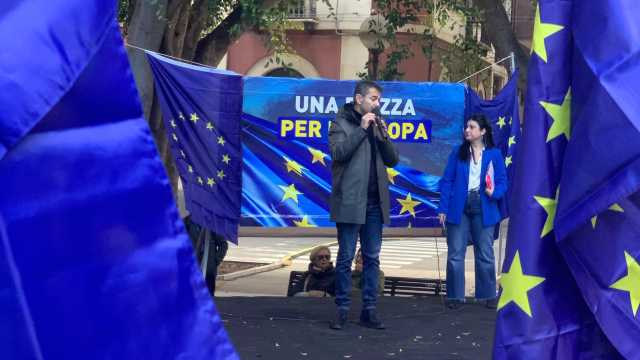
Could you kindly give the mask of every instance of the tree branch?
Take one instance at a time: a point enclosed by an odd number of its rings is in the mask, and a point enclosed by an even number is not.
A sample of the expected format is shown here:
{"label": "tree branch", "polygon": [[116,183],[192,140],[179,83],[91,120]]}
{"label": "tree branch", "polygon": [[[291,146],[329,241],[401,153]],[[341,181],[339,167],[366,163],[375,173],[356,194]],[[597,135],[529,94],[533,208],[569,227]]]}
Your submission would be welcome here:
{"label": "tree branch", "polygon": [[205,26],[208,14],[208,0],[197,0],[192,6],[187,29],[184,41],[184,46],[182,50],[182,58],[190,60],[194,58],[198,41]]}
{"label": "tree branch", "polygon": [[[242,8],[240,5],[236,5],[233,10],[214,30],[199,41],[196,46],[194,61],[215,66],[218,64],[228,49],[235,38],[232,34],[231,29],[236,25],[241,23],[242,19]],[[243,33],[240,30],[238,34]]]}
{"label": "tree branch", "polygon": [[[219,63],[233,42],[247,30],[247,26],[243,23],[243,10],[241,5],[237,4],[232,11],[214,30],[199,41],[196,47],[194,61],[215,66]],[[275,6],[282,0],[264,0],[260,7],[265,10]],[[241,25],[240,30],[232,34],[231,29],[236,25]]]}
{"label": "tree branch", "polygon": [[484,29],[495,48],[497,58],[502,58],[508,56],[512,51],[515,55],[516,59],[516,63],[520,70],[519,86],[523,91],[526,87],[526,80],[529,57],[525,52],[523,48],[518,41],[513,30],[512,25],[508,18],[504,7],[500,0],[476,0],[475,2],[480,9],[483,10],[486,25]]}
{"label": "tree branch", "polygon": [[180,1],[179,3],[174,2],[171,7],[176,9],[173,12],[168,14],[170,17],[168,21],[162,48],[163,53],[181,58],[189,19],[190,6],[188,2],[184,1]]}

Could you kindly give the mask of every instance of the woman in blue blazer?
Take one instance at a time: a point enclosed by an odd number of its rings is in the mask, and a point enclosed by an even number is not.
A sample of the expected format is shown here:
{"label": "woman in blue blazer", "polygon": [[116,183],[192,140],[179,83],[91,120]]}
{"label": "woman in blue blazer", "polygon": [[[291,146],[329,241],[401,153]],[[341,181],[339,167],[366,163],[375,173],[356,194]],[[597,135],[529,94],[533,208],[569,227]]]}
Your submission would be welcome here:
{"label": "woman in blue blazer", "polygon": [[[456,308],[464,301],[465,289],[465,266],[464,262],[468,235],[470,233],[474,245],[475,265],[475,295],[478,300],[485,301],[486,307],[496,308],[496,282],[493,243],[493,226],[501,220],[497,202],[506,193],[507,183],[504,161],[499,149],[494,147],[490,124],[484,115],[473,115],[467,120],[463,134],[464,140],[460,146],[456,146],[451,153],[441,183],[441,197],[438,211],[440,224],[446,226],[448,248],[446,281],[448,304],[449,308]],[[488,168],[493,168],[492,184],[487,184],[486,177]]]}

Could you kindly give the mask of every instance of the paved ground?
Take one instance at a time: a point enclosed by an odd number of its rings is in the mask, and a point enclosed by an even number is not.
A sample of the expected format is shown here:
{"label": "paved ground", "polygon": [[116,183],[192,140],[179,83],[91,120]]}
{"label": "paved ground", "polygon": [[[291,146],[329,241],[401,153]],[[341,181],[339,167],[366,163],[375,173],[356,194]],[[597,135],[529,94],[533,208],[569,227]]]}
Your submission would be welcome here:
{"label": "paved ground", "polygon": [[[292,265],[279,269],[229,281],[218,281],[216,296],[259,296],[263,295],[278,296],[285,296],[289,273],[293,270],[306,270],[309,261],[308,256],[308,251],[315,246],[321,244],[330,244],[333,260],[337,253],[337,246],[334,238],[248,238],[239,239],[239,247],[231,244],[225,260],[232,261],[263,262],[268,263],[277,262],[285,256],[293,254],[301,254],[293,260]],[[446,275],[446,240],[442,238],[416,238],[398,239],[390,238],[384,239],[381,255],[381,267],[387,276],[425,277],[445,279]],[[473,249],[469,246],[466,258],[466,291],[468,296],[472,296],[474,288],[474,274]],[[494,247],[497,263],[499,254],[498,241],[496,241]]]}
{"label": "paved ground", "polygon": [[242,359],[349,359],[353,360],[384,359],[407,359],[411,360],[436,359],[491,359],[496,310],[489,310],[478,304],[468,304],[456,310],[446,310],[440,297],[431,296],[423,298],[383,297],[379,299],[378,308],[381,317],[387,326],[387,330],[373,330],[357,325],[361,303],[355,298],[349,317],[349,322],[343,331],[329,330],[329,320],[335,317],[335,308],[331,298],[244,298],[229,297],[216,299],[216,305],[231,340]]}

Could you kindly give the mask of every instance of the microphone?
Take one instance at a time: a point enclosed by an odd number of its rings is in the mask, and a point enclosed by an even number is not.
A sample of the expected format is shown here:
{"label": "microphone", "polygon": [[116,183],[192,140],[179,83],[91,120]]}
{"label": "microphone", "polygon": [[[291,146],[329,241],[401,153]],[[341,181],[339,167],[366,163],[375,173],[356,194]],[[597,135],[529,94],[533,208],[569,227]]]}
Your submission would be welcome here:
{"label": "microphone", "polygon": [[372,112],[375,116],[375,120],[376,126],[380,135],[381,140],[386,140],[388,136],[388,134],[383,124],[382,123],[382,118],[379,107],[377,107],[372,110]]}

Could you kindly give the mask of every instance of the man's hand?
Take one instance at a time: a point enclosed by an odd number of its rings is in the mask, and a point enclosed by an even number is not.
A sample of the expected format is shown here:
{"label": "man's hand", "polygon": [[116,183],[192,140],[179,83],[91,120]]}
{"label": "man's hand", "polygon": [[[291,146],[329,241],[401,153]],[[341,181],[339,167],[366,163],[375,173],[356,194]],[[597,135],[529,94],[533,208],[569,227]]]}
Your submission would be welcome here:
{"label": "man's hand", "polygon": [[365,130],[367,130],[371,124],[375,122],[375,114],[371,113],[366,113],[368,114],[363,115],[361,121],[361,127]]}
{"label": "man's hand", "polygon": [[386,124],[384,120],[385,119],[380,118],[379,120],[380,120],[379,122],[382,128],[381,129],[382,132],[384,133],[388,133],[387,125]]}

